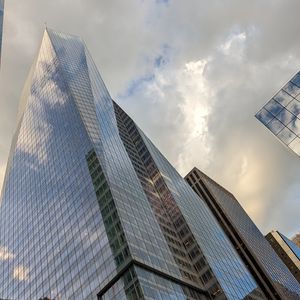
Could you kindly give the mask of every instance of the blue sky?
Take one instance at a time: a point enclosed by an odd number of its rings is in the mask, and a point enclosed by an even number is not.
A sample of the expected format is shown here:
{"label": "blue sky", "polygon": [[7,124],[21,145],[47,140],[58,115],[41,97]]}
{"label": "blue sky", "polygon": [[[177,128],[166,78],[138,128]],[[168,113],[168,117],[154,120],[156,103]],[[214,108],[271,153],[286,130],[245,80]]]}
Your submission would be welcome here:
{"label": "blue sky", "polygon": [[[11,0],[6,2],[0,82],[0,174],[2,182],[12,136],[16,126],[17,107],[25,80],[40,43],[45,24],[55,29],[81,36],[85,41],[113,98],[125,109],[184,176],[195,165],[234,193],[246,210],[264,233],[276,228],[288,237],[299,231],[300,159],[286,149],[254,118],[254,114],[300,68],[300,41],[298,37],[300,2],[295,0],[242,1],[238,0],[208,1],[153,1],[131,0],[127,1],[71,0],[42,1],[36,0]],[[65,13],[57,14],[57,6]]]}

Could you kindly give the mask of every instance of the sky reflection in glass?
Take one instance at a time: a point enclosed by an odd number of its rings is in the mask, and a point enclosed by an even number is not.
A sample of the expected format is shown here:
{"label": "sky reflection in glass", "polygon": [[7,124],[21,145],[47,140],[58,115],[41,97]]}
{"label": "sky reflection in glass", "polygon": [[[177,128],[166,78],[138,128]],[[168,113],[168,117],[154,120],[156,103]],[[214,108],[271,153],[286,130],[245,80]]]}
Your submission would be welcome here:
{"label": "sky reflection in glass", "polygon": [[299,142],[300,133],[300,71],[269,101],[256,113],[255,117],[263,124],[282,142],[298,155],[300,155],[300,140]]}

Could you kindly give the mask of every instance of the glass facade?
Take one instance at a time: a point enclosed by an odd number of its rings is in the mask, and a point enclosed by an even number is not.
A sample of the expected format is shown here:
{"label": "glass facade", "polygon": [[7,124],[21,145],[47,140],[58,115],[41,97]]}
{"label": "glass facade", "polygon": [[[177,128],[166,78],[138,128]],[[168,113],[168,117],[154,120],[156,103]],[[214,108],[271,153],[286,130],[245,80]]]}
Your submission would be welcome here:
{"label": "glass facade", "polygon": [[195,168],[185,177],[187,181],[200,196],[209,205],[210,209],[215,215],[221,225],[234,244],[236,248],[240,248],[239,252],[251,270],[254,274],[258,272],[259,281],[268,289],[268,297],[277,299],[277,295],[282,299],[300,299],[300,285],[295,279],[277,255],[256,226],[233,195],[218,184],[206,175],[196,168]]}
{"label": "glass facade", "polygon": [[21,98],[17,129],[12,144],[0,201],[0,297],[10,299],[123,299],[196,300],[213,298],[218,299],[265,299],[256,282],[245,266],[227,237],[207,207],[132,120],[111,98],[85,45],[80,38],[46,29],[38,55],[32,67]]}
{"label": "glass facade", "polygon": [[300,284],[300,248],[294,243],[284,235],[277,231],[272,231],[266,235],[266,238],[272,247],[281,259],[289,269],[290,271]]}
{"label": "glass facade", "polygon": [[2,47],[2,43],[3,27],[4,11],[4,0],[0,0],[0,63],[1,65],[1,61]]}
{"label": "glass facade", "polygon": [[298,155],[300,155],[300,85],[300,71],[277,93],[274,96],[270,101],[265,104],[262,109],[255,114],[256,118],[263,124],[285,145]]}

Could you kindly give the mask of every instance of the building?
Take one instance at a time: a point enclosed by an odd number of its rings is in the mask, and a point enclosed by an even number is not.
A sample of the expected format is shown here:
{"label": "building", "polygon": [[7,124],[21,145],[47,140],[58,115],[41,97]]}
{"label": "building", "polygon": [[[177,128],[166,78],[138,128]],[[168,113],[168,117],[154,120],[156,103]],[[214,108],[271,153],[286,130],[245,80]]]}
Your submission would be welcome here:
{"label": "building", "polygon": [[258,120],[263,124],[286,146],[299,156],[300,154],[300,106],[300,71],[278,92],[274,95],[272,99],[265,104],[255,115]]}
{"label": "building", "polygon": [[277,254],[282,260],[300,284],[300,248],[289,239],[279,232],[277,231],[272,231],[266,235],[266,238],[270,244]]}
{"label": "building", "polygon": [[233,195],[202,172],[196,168],[189,172],[185,178],[189,184],[199,196],[199,202],[205,202],[226,234],[253,276],[256,280],[260,287],[264,292],[268,299],[299,299],[299,285],[287,268],[282,262],[256,226]]}
{"label": "building", "polygon": [[17,129],[12,142],[7,169],[2,190],[0,206],[0,297],[10,299],[100,299],[104,300],[135,299],[266,299],[254,279],[208,208],[126,113],[112,100],[84,43],[80,38],[46,29],[39,51],[32,66],[21,97]]}
{"label": "building", "polygon": [[4,0],[0,0],[0,64],[1,66],[1,61],[2,47],[2,43],[3,27],[4,11]]}
{"label": "building", "polygon": [[300,233],[299,233],[295,235],[292,239],[293,242],[299,247],[300,247]]}

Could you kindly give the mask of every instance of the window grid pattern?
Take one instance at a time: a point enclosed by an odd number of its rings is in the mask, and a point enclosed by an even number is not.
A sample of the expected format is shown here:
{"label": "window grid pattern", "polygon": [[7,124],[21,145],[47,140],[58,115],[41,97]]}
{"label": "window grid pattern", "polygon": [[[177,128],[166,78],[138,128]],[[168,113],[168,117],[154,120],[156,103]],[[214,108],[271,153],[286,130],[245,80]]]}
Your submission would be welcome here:
{"label": "window grid pattern", "polygon": [[199,286],[203,286],[210,291],[212,297],[221,299],[224,295],[221,288],[194,238],[171,194],[167,187],[143,141],[135,124],[129,116],[115,103],[114,103],[120,134],[126,149],[129,155],[153,210],[175,260],[184,278],[195,283]]}
{"label": "window grid pattern", "polygon": [[63,77],[61,67],[53,48],[47,32],[46,31],[32,76],[28,83],[29,90],[24,95],[28,98],[23,100],[26,108],[20,122],[17,138],[10,155],[10,160],[3,190],[0,214],[0,252],[5,254],[0,258],[0,296],[6,299],[37,299],[45,297],[52,299],[95,299],[99,288],[109,275],[116,272],[115,265],[89,172],[86,157],[92,146],[72,97]]}
{"label": "window grid pattern", "polygon": [[201,179],[205,184],[213,195],[216,200],[230,219],[235,227],[238,231],[245,242],[255,255],[275,284],[275,285],[283,295],[289,299],[298,299],[300,296],[300,286],[284,264],[279,258],[257,227],[252,221],[239,203],[232,194],[220,186],[208,177],[203,175],[199,172],[197,172],[198,176],[201,176]]}
{"label": "window grid pattern", "polygon": [[99,299],[102,300],[125,300],[129,299],[136,300],[174,300],[202,300],[207,299],[204,295],[188,287],[184,287],[167,279],[139,267],[132,267]]}
{"label": "window grid pattern", "polygon": [[208,208],[205,203],[199,202],[198,196],[167,160],[140,129],[139,131],[144,142],[156,164],[183,215],[197,242],[200,246],[212,270],[221,286],[224,293],[228,299],[242,299],[249,295],[258,288],[257,284],[239,257],[236,251]]}
{"label": "window grid pattern", "polygon": [[286,146],[299,156],[300,154],[300,71],[269,101],[256,113],[255,117],[264,125]]}
{"label": "window grid pattern", "polygon": [[[1,200],[0,219],[0,296],[9,299],[37,299],[41,298],[78,299],[94,299],[118,274],[119,269],[131,259],[157,272],[162,276],[134,267],[137,284],[133,289],[141,299],[153,299],[151,292],[156,286],[160,299],[173,298],[173,291],[178,299],[200,299],[194,291],[161,277],[171,278],[177,282],[193,281],[193,270],[188,270],[191,264],[188,258],[179,261],[179,256],[185,257],[185,251],[174,256],[175,248],[171,249],[149,200],[146,189],[136,171],[133,160],[122,141],[112,100],[91,57],[81,39],[47,29],[36,61],[31,72],[21,105],[23,111],[12,147]],[[198,244],[202,246],[205,257],[228,299],[241,299],[249,295],[257,286],[229,245],[221,230],[213,220],[204,206],[194,207],[195,195],[147,138],[139,131],[141,137],[158,169],[158,180],[151,191],[160,195],[172,195]],[[118,289],[124,289],[127,299],[134,299],[134,293],[122,287],[122,281]],[[203,280],[209,281],[211,275],[208,269],[200,275]],[[144,164],[143,153],[139,153],[140,159]],[[179,210],[174,208],[174,215]]]}
{"label": "window grid pattern", "polygon": [[55,33],[51,37],[57,54],[64,68],[64,74],[68,78],[67,82],[74,97],[86,128],[92,141],[107,181],[128,246],[132,258],[133,258],[176,277],[181,278],[180,273],[155,220],[149,204],[135,173],[130,160],[119,136],[116,119],[113,107],[113,103],[97,69],[82,41],[77,38]]}

